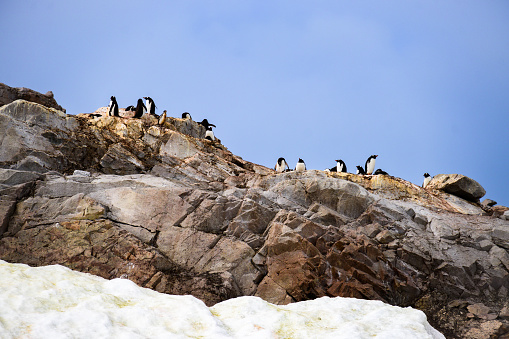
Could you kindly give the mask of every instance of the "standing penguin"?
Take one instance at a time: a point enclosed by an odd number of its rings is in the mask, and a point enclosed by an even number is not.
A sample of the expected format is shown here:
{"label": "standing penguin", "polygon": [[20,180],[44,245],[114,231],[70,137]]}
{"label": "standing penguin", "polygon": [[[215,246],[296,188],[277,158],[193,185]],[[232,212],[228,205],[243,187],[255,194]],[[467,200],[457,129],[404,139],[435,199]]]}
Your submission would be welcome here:
{"label": "standing penguin", "polygon": [[142,99],[138,99],[137,104],[135,111],[134,119],[135,118],[141,118],[145,112],[143,111],[146,110],[145,104],[144,106],[143,101]]}
{"label": "standing penguin", "polygon": [[149,114],[157,116],[155,113],[156,106],[152,98],[150,97],[143,97],[146,101],[146,107],[147,111]]}
{"label": "standing penguin", "polygon": [[213,124],[210,124],[207,119],[204,119],[200,122],[197,123],[200,124],[206,128],[210,127],[208,126],[217,127]]}
{"label": "standing penguin", "polygon": [[356,174],[360,175],[364,175],[366,174],[364,168],[361,166],[356,166],[357,170],[357,173]]}
{"label": "standing penguin", "polygon": [[277,160],[277,162],[274,169],[275,169],[276,172],[280,173],[285,171],[287,167],[289,170],[289,167],[285,159],[281,157]]}
{"label": "standing penguin", "polygon": [[109,111],[109,116],[114,116],[119,117],[119,109],[118,104],[116,100],[115,96],[111,96],[110,100]]}
{"label": "standing penguin", "polygon": [[429,173],[424,173],[424,179],[422,187],[425,188],[429,183],[432,179],[432,178]]}
{"label": "standing penguin", "polygon": [[182,119],[188,120],[192,120],[190,113],[186,112],[183,112],[185,113],[182,113]]}
{"label": "standing penguin", "polygon": [[158,121],[159,126],[160,125],[164,125],[165,122],[167,117],[167,110],[164,110]]}
{"label": "standing penguin", "polygon": [[373,173],[375,166],[376,159],[378,155],[371,155],[366,161],[364,171],[365,169],[365,174],[371,175]]}
{"label": "standing penguin", "polygon": [[205,136],[205,139],[212,141],[214,141],[215,137],[214,136],[214,132],[213,134],[212,127],[210,126],[208,127],[207,128]]}
{"label": "standing penguin", "polygon": [[306,170],[306,166],[304,162],[300,157],[296,165],[295,170],[297,172],[302,172]]}

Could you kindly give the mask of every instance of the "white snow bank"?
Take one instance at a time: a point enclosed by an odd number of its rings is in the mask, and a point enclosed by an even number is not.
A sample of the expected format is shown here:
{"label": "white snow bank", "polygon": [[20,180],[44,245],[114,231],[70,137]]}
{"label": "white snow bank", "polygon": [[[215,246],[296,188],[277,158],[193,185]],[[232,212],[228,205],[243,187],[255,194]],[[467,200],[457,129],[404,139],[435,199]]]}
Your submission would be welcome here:
{"label": "white snow bank", "polygon": [[126,279],[107,280],[89,274],[77,272],[58,265],[33,268],[22,264],[11,264],[0,260],[0,338],[220,338],[446,338],[428,324],[424,313],[414,309],[391,306],[378,301],[371,301],[348,298],[324,298],[282,306],[273,305],[255,297],[244,297],[228,300],[209,308],[201,301],[191,296],[175,296],[163,294],[138,286]]}

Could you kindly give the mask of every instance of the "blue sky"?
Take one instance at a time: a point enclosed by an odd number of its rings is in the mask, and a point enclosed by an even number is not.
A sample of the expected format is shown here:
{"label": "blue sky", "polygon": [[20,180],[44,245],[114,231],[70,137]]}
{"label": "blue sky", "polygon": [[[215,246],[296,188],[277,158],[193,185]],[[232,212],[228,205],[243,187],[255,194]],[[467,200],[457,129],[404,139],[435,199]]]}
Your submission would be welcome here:
{"label": "blue sky", "polygon": [[509,206],[509,2],[505,1],[232,1],[35,1],[0,1],[1,54],[0,82],[16,87],[27,87],[42,92],[53,91],[56,99],[71,114],[91,112],[109,103],[109,96],[115,95],[121,108],[135,104],[138,98],[151,95],[158,107],[157,114],[165,109],[174,117],[187,110],[198,122],[205,118],[218,126],[214,133],[232,152],[250,161],[272,167],[278,157],[285,157],[292,167],[302,157],[310,170],[333,167],[336,159],[343,159],[351,172],[371,154],[378,154],[377,168],[420,185],[423,173],[461,173],[478,181],[487,191],[486,197]]}

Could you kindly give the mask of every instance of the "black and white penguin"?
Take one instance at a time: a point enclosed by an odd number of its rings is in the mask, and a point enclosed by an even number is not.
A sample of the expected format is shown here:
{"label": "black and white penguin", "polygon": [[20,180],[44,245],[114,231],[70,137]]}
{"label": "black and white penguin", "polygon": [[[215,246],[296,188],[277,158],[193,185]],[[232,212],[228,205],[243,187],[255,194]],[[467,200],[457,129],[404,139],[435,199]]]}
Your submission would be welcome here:
{"label": "black and white penguin", "polygon": [[364,168],[361,166],[356,166],[357,170],[357,173],[356,174],[360,175],[364,175],[366,174]]}
{"label": "black and white penguin", "polygon": [[164,110],[162,114],[159,118],[158,123],[160,125],[164,125],[165,122],[167,117],[167,110]]}
{"label": "black and white penguin", "polygon": [[424,179],[422,187],[425,188],[429,183],[432,179],[432,178],[429,173],[424,173]]}
{"label": "black and white penguin", "polygon": [[131,105],[127,107],[126,106],[125,111],[129,112],[130,111],[135,111],[136,108],[132,105]]}
{"label": "black and white penguin", "polygon": [[343,160],[339,159],[340,160],[336,160],[337,163],[336,168],[336,172],[347,172],[347,168],[346,165]]}
{"label": "black and white penguin", "polygon": [[204,119],[200,122],[197,123],[200,124],[206,128],[206,130],[209,126],[216,127],[214,124],[210,124],[207,119]]}
{"label": "black and white penguin", "polygon": [[289,167],[285,159],[281,157],[277,160],[277,162],[274,169],[275,169],[276,172],[280,173],[285,171],[287,167],[289,170]]}
{"label": "black and white penguin", "polygon": [[109,111],[109,116],[114,116],[119,117],[119,109],[118,104],[116,100],[115,96],[111,96],[110,100]]}
{"label": "black and white penguin", "polygon": [[205,135],[205,139],[212,141],[214,141],[215,137],[214,136],[214,132],[213,134],[212,127],[210,126],[208,126]]}
{"label": "black and white penguin", "polygon": [[295,170],[297,172],[302,172],[306,170],[306,166],[304,162],[300,157],[296,165]]}
{"label": "black and white penguin", "polygon": [[375,166],[376,159],[378,155],[371,155],[366,161],[364,171],[366,172],[364,173],[370,175],[373,173]]}
{"label": "black and white penguin", "polygon": [[388,173],[380,169],[378,169],[372,174],[377,175],[389,175]]}
{"label": "black and white penguin", "polygon": [[143,104],[143,100],[142,99],[138,99],[136,109],[135,108],[135,113],[134,118],[141,118],[146,110],[146,106]]}
{"label": "black and white penguin", "polygon": [[143,97],[146,101],[146,108],[148,113],[152,115],[156,115],[157,116],[155,113],[156,106],[152,98],[150,97]]}
{"label": "black and white penguin", "polygon": [[186,112],[183,112],[185,113],[182,113],[182,119],[188,120],[192,120],[190,113]]}

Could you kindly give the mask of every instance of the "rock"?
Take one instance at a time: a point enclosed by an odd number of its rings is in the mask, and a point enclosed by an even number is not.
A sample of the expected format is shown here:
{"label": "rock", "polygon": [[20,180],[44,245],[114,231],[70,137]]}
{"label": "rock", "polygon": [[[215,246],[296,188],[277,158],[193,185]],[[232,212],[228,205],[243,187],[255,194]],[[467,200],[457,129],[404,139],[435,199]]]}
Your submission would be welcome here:
{"label": "rock", "polygon": [[492,207],[497,204],[497,202],[493,200],[489,199],[484,199],[481,203],[482,206],[487,207]]}
{"label": "rock", "polygon": [[467,310],[474,315],[480,318],[485,318],[488,314],[490,312],[490,308],[480,303],[476,303],[478,304],[475,304],[467,306]]}
{"label": "rock", "polygon": [[383,244],[387,244],[391,242],[396,239],[395,238],[391,231],[386,230],[382,230],[376,237],[376,239],[379,243]]}
{"label": "rock", "polygon": [[46,94],[42,94],[27,88],[14,88],[6,85],[0,82],[0,106],[8,104],[16,100],[20,99],[36,103],[65,112],[65,110],[55,101],[53,92],[49,90]]}
{"label": "rock", "polygon": [[501,338],[499,335],[501,330],[505,332],[504,327],[502,322],[495,320],[491,320],[493,321],[488,321],[479,326],[479,328],[473,328],[468,331],[465,335],[464,339],[484,339],[497,338]]}
{"label": "rock", "polygon": [[[148,115],[140,119],[109,117],[106,108],[98,109],[95,117],[88,114],[73,116],[30,102],[18,100],[0,108],[0,219],[0,259],[34,265],[60,264],[111,279],[121,277],[158,291],[175,294],[194,294],[209,305],[240,295],[257,295],[274,303],[283,304],[325,296],[339,296],[382,300],[393,305],[418,307],[423,310],[432,324],[452,338],[463,338],[487,325],[508,304],[509,274],[508,268],[509,222],[501,217],[508,208],[494,206],[490,217],[476,204],[442,191],[425,190],[405,180],[388,176],[366,176],[310,170],[303,173],[290,172],[277,174],[271,169],[251,163],[229,152],[225,146],[203,141],[204,128],[194,121],[170,118],[162,125]],[[489,311],[469,310],[470,318],[465,317],[464,303],[454,304],[458,300],[489,307]]]}
{"label": "rock", "polygon": [[463,175],[457,174],[439,174],[434,176],[430,183],[428,184],[427,189],[434,189],[441,190],[448,193],[452,194],[470,201],[477,201],[487,193],[482,186],[474,180],[467,177]]}
{"label": "rock", "polygon": [[509,320],[509,306],[507,305],[503,307],[500,312],[499,317],[500,318],[505,320]]}
{"label": "rock", "polygon": [[505,211],[501,217],[502,219],[509,220],[509,211]]}

